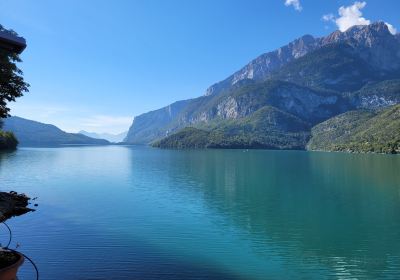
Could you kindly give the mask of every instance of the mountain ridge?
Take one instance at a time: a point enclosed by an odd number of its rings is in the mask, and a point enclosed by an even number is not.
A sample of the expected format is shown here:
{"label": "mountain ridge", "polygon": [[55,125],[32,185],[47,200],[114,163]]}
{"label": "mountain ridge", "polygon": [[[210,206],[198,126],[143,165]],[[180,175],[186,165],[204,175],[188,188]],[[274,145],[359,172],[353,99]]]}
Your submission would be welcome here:
{"label": "mountain ridge", "polygon": [[108,141],[99,139],[95,139],[76,133],[68,133],[51,124],[46,124],[35,121],[22,118],[16,116],[12,116],[2,120],[4,121],[3,128],[4,131],[10,131],[14,133],[17,138],[20,145],[23,146],[48,146],[71,145],[109,145]]}
{"label": "mountain ridge", "polygon": [[[165,107],[135,117],[124,142],[139,144],[147,144],[171,135],[183,128],[189,126],[195,127],[210,126],[226,121],[247,117],[264,106],[271,106],[297,116],[313,125],[350,110],[356,109],[360,102],[364,102],[364,107],[373,106],[371,102],[381,102],[381,107],[398,103],[399,96],[385,91],[398,89],[398,82],[391,90],[386,84],[378,85],[382,82],[400,78],[400,44],[399,37],[390,33],[385,23],[378,22],[365,26],[355,26],[344,32],[336,31],[324,37],[315,38],[310,35],[305,35],[283,47],[258,57],[224,80],[211,86],[204,95],[196,98],[175,102]],[[375,83],[384,90],[376,94],[361,92],[364,87]]]}
{"label": "mountain ridge", "polygon": [[295,59],[299,58],[316,49],[333,43],[346,42],[354,46],[371,47],[373,44],[380,43],[370,38],[376,37],[381,39],[381,37],[396,39],[396,35],[400,39],[400,34],[392,35],[389,31],[387,25],[383,22],[376,22],[369,25],[354,26],[343,32],[337,30],[324,37],[316,38],[308,34],[296,39],[288,44],[273,51],[262,54],[240,69],[226,79],[216,83],[211,86],[206,90],[205,95],[218,94],[221,90],[221,84],[226,85],[230,81],[232,85],[243,79],[252,79],[257,80],[264,79],[273,71],[285,64]]}

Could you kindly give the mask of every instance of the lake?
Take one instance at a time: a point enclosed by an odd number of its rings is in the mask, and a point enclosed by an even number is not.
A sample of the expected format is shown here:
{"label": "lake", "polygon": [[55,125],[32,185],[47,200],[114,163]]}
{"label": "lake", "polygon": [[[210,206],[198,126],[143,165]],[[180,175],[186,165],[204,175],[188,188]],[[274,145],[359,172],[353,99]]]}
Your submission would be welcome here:
{"label": "lake", "polygon": [[[32,197],[38,197],[39,206],[36,212],[12,219],[8,223],[13,231],[13,246],[20,244],[19,250],[31,257],[39,267],[42,279],[298,279],[400,279],[400,156],[290,151],[244,150],[206,150],[176,151],[130,146],[108,146],[104,147],[22,148],[15,152],[0,154],[0,182],[2,190],[24,192]],[[34,279],[34,271],[27,261],[20,272],[20,279]],[[1,243],[7,243],[7,231],[2,226],[0,230]]]}

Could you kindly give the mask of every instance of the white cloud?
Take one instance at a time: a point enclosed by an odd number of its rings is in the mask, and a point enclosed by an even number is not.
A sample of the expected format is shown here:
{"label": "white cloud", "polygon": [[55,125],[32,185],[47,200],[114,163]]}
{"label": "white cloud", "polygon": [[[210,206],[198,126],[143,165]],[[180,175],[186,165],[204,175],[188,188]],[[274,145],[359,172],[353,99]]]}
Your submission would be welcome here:
{"label": "white cloud", "polygon": [[285,0],[285,5],[288,6],[293,6],[294,9],[298,11],[301,11],[302,9],[302,7],[300,3],[300,0]]}
{"label": "white cloud", "polygon": [[392,25],[386,22],[385,23],[387,26],[390,33],[394,35],[395,34],[397,33],[397,29]]}
{"label": "white cloud", "polygon": [[[362,10],[367,4],[365,1],[361,2],[356,1],[353,5],[347,6],[341,6],[338,11],[339,16],[335,17],[332,13],[328,14],[322,16],[322,20],[328,22],[332,22],[336,24],[340,31],[344,32],[351,27],[357,25],[370,25],[371,21],[363,17]],[[394,26],[390,24],[385,22],[387,26],[390,33],[395,35],[397,31]]]}
{"label": "white cloud", "polygon": [[365,2],[355,2],[353,5],[345,7],[341,6],[338,11],[340,17],[335,20],[336,24],[341,32],[345,31],[351,27],[355,25],[368,25],[371,23],[370,20],[365,19],[362,15],[361,9],[365,7],[367,3]]}
{"label": "white cloud", "polygon": [[329,14],[327,14],[322,16],[322,20],[325,21],[329,22],[332,21],[334,22],[335,20],[335,16],[331,13]]}

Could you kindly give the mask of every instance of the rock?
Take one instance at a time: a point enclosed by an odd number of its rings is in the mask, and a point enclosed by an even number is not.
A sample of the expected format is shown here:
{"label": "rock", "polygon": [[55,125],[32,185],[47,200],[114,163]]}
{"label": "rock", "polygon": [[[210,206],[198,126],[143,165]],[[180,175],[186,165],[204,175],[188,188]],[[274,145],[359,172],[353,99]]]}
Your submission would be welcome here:
{"label": "rock", "polygon": [[27,207],[29,202],[30,198],[24,194],[19,194],[16,192],[12,191],[8,193],[6,192],[0,192],[0,222],[3,222],[12,217],[21,215],[35,210]]}

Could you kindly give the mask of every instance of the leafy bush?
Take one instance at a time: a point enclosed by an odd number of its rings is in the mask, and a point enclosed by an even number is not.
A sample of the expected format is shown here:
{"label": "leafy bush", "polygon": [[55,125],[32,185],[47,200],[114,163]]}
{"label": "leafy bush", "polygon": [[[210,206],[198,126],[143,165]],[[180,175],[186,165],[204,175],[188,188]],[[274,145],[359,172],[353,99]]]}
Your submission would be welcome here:
{"label": "leafy bush", "polygon": [[3,149],[16,149],[17,145],[18,145],[18,141],[13,133],[11,132],[0,131],[0,150]]}

